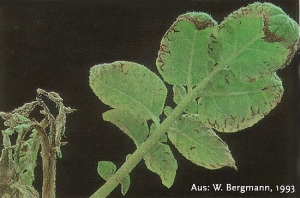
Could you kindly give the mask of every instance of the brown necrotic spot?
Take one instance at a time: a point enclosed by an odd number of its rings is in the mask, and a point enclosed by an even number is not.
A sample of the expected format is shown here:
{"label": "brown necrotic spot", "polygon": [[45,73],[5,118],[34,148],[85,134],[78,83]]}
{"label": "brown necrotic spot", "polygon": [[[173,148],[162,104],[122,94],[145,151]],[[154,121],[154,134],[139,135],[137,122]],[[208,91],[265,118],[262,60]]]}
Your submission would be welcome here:
{"label": "brown necrotic spot", "polygon": [[157,61],[158,65],[162,72],[163,70],[163,66],[165,65],[164,61],[163,61],[161,56],[164,54],[160,53],[158,55]]}
{"label": "brown necrotic spot", "polygon": [[281,66],[283,67],[288,64],[290,63],[294,56],[296,50],[297,44],[298,46],[300,42],[298,41],[300,40],[296,40],[293,44],[288,47],[288,48],[290,52],[287,57],[285,63]]}
{"label": "brown necrotic spot", "polygon": [[262,39],[267,42],[272,43],[277,42],[281,42],[285,39],[283,37],[279,36],[277,36],[273,31],[272,33],[269,29],[269,24],[270,26],[269,21],[270,17],[269,13],[265,12],[261,12],[261,14],[263,18],[263,25],[264,23],[263,27],[264,37]]}
{"label": "brown necrotic spot", "polygon": [[202,21],[196,18],[197,17],[192,17],[187,15],[183,15],[182,17],[177,20],[183,20],[193,23],[197,30],[202,30],[208,27],[210,27],[214,26],[214,23],[210,20],[204,20]]}
{"label": "brown necrotic spot", "polygon": [[191,146],[190,149],[191,150],[195,149],[197,147]]}
{"label": "brown necrotic spot", "polygon": [[163,44],[161,44],[160,49],[160,51],[166,53],[170,53],[170,51],[167,45]]}

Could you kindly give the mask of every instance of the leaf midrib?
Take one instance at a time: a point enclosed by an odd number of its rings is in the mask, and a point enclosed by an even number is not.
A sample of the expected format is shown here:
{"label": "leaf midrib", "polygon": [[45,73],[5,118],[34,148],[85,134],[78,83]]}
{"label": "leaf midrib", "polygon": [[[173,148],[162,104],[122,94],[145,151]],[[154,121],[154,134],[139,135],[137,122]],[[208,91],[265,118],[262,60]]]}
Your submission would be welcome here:
{"label": "leaf midrib", "polygon": [[187,85],[189,92],[192,88],[192,71],[193,59],[195,48],[194,50],[195,46],[195,42],[197,34],[197,32],[195,29],[193,36],[193,40],[192,38],[191,45],[192,43],[190,54],[188,67],[187,76]]}
{"label": "leaf midrib", "polygon": [[263,93],[272,93],[264,90],[256,90],[254,91],[240,91],[227,93],[221,92],[204,93],[199,94],[202,95],[199,97],[223,97],[238,96],[249,95]]}

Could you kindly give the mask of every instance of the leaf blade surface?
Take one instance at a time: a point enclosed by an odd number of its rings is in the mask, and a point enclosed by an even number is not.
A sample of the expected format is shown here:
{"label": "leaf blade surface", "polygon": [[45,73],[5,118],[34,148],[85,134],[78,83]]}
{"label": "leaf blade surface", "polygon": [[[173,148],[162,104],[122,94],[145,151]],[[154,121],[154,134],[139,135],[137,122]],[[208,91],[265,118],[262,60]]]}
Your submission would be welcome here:
{"label": "leaf blade surface", "polygon": [[232,156],[226,143],[225,143],[216,135],[214,131],[204,126],[199,120],[198,116],[194,115],[185,115],[180,118],[172,127],[168,132],[168,136],[170,140],[181,154],[186,158],[196,164],[200,166],[204,167],[208,169],[216,169],[228,166],[236,169],[235,162]]}
{"label": "leaf blade surface", "polygon": [[112,63],[97,65],[91,68],[90,73],[90,85],[94,92],[102,102],[114,108],[126,109],[142,116],[144,120],[151,119],[157,120],[162,111],[166,97],[166,93],[167,91],[165,86],[158,76],[145,67],[139,64],[125,61],[117,61]]}
{"label": "leaf blade surface", "polygon": [[179,16],[172,26],[166,33],[162,39],[156,62],[157,68],[161,75],[163,76],[164,80],[173,85],[186,85],[190,88],[198,83],[213,67],[213,61],[209,59],[207,51],[208,38],[213,27],[216,23],[209,15],[205,13],[190,12]]}
{"label": "leaf blade surface", "polygon": [[163,185],[164,185],[168,188],[170,188],[173,184],[176,175],[176,171],[178,167],[176,159],[175,159],[171,150],[169,146],[165,144],[161,143],[157,143],[144,157],[145,163],[148,169],[153,172],[158,174],[160,177]]}

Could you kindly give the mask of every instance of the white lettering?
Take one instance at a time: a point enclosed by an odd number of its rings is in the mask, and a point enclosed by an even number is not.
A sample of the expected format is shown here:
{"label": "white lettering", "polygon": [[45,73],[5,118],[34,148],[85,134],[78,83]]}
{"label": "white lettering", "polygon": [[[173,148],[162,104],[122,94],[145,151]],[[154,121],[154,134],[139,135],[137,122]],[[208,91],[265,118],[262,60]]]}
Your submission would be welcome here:
{"label": "white lettering", "polygon": [[221,186],[223,185],[221,184],[213,184],[213,187],[215,191],[222,191]]}

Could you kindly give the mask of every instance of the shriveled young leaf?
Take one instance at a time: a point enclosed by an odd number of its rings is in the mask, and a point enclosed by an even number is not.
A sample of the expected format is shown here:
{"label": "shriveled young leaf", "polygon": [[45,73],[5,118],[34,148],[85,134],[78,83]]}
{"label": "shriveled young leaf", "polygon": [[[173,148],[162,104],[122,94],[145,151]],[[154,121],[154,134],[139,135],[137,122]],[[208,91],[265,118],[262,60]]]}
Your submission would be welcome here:
{"label": "shriveled young leaf", "polygon": [[108,64],[103,64],[92,67],[90,71],[90,85],[94,92],[102,102],[114,108],[125,109],[141,116],[143,120],[152,119],[157,120],[163,109],[166,97],[167,90],[164,84],[158,76],[142,65],[135,63],[124,61],[118,61]]}
{"label": "shriveled young leaf", "polygon": [[[173,99],[176,104],[179,104],[181,100],[185,97],[187,93],[185,88],[182,86],[178,85],[174,85],[173,88],[173,92],[174,96]],[[196,101],[194,99],[185,111],[187,113],[193,114],[197,113],[198,109],[198,106]]]}
{"label": "shriveled young leaf", "polygon": [[[116,171],[116,167],[115,164],[109,161],[99,161],[98,164],[97,170],[99,175],[105,180],[107,181]],[[130,184],[130,176],[128,175],[120,182],[121,186],[121,192],[124,196],[126,194],[129,188]]]}
{"label": "shriveled young leaf", "polygon": [[11,197],[26,198],[39,198],[39,194],[32,186],[27,184],[21,180],[11,185],[10,188],[13,189],[14,194],[11,194]]}
{"label": "shriveled young leaf", "polygon": [[37,162],[33,161],[34,157],[34,154],[31,148],[32,144],[32,139],[28,139],[30,140],[25,141],[21,147],[20,152],[19,165],[19,169],[20,173],[23,173],[20,175],[25,183],[31,186],[34,180],[34,171],[36,163]]}
{"label": "shriveled young leaf", "polygon": [[2,149],[0,160],[0,181],[0,195],[5,192],[5,189],[9,187],[11,180],[11,179],[15,174],[15,170],[13,166],[12,149],[13,148],[4,148],[6,149]]}
{"label": "shriveled young leaf", "polygon": [[235,162],[232,156],[226,143],[221,140],[215,133],[214,131],[209,128],[205,127],[199,120],[198,115],[185,115],[180,118],[168,131],[168,136],[170,140],[175,146],[181,154],[189,160],[198,165],[204,167],[208,169],[216,169],[228,166],[236,169]]}
{"label": "shriveled young leaf", "polygon": [[[32,177],[27,172],[23,172],[14,166],[13,162],[12,153],[12,148],[7,148],[2,150],[2,153],[0,159],[0,196],[3,197],[13,197],[28,198],[26,197],[34,198],[38,198],[39,196],[38,192],[31,186],[32,181]],[[12,178],[14,179],[16,174],[21,174],[19,175],[22,177],[17,181],[13,181]],[[32,167],[27,167],[28,171]],[[19,172],[18,173],[16,172],[16,168]],[[21,167],[19,168],[23,168],[25,167]]]}
{"label": "shriveled young leaf", "polygon": [[178,167],[176,159],[175,159],[171,150],[169,146],[165,144],[161,143],[157,143],[155,147],[154,147],[146,154],[144,158],[147,168],[153,172],[158,174],[162,180],[162,184],[169,188],[172,186],[176,175],[176,171]]}
{"label": "shriveled young leaf", "polygon": [[198,83],[201,79],[205,77],[210,70],[212,70],[214,63],[209,57],[207,51],[208,39],[212,30],[216,23],[207,13],[190,12],[179,16],[174,23],[165,34],[162,39],[156,62],[157,68],[160,73],[166,82],[173,85],[187,85],[189,89]]}
{"label": "shriveled young leaf", "polygon": [[140,118],[142,117],[138,114],[134,114],[130,111],[129,111],[122,109],[113,109],[103,113],[103,119],[112,123],[119,127],[119,128],[133,140],[136,146],[138,146],[142,144],[148,136],[149,134],[149,130],[147,124],[148,123],[144,120]]}
{"label": "shriveled young leaf", "polygon": [[236,78],[231,71],[227,71],[218,76],[207,88],[203,93],[199,100],[199,118],[207,127],[215,129],[222,132],[234,132],[251,126],[260,120],[274,108],[280,101],[283,93],[282,82],[276,74],[266,76],[253,82],[242,81],[241,79]]}

